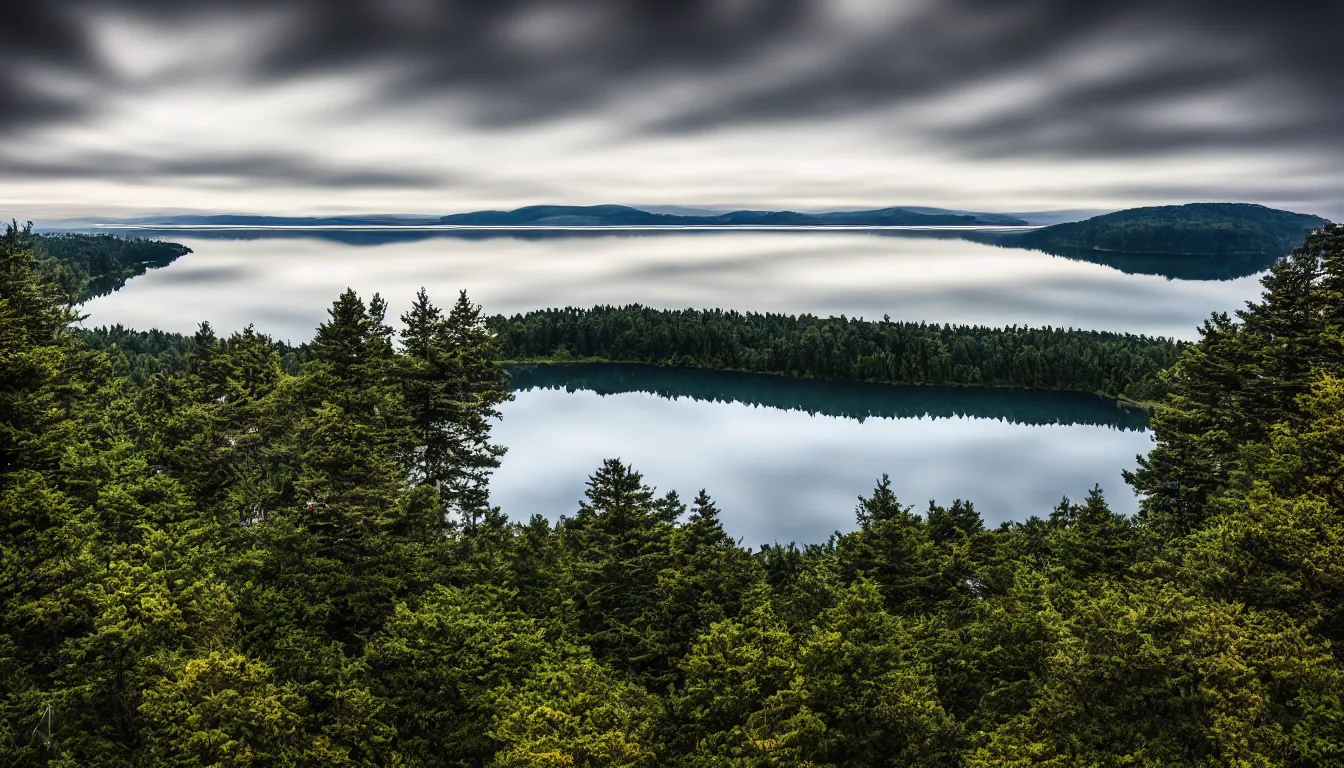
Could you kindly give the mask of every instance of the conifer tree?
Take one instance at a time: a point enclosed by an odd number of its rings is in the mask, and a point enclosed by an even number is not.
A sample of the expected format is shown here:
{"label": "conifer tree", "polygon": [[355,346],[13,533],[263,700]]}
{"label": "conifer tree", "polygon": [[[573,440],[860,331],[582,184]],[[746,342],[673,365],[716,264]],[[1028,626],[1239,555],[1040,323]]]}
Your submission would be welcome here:
{"label": "conifer tree", "polygon": [[579,614],[579,631],[597,657],[634,671],[662,670],[667,661],[656,656],[651,629],[660,616],[658,585],[660,573],[673,563],[673,533],[671,521],[681,513],[680,505],[672,494],[656,499],[654,489],[644,484],[642,475],[617,459],[609,459],[589,478],[586,496],[574,518],[562,521],[561,528],[573,564]]}
{"label": "conifer tree", "polygon": [[718,508],[702,488],[693,501],[688,519],[674,530],[672,545],[672,566],[658,575],[662,617],[652,626],[657,635],[652,640],[658,647],[658,652],[671,659],[683,657],[695,639],[713,623],[739,614],[746,594],[760,582],[761,576],[748,554],[723,530]]}
{"label": "conifer tree", "polygon": [[1050,517],[1048,543],[1051,565],[1062,568],[1076,579],[1097,580],[1104,576],[1116,577],[1134,563],[1137,553],[1137,540],[1130,522],[1125,516],[1111,511],[1100,488],[1095,486],[1082,504],[1071,503],[1067,498],[1062,500]]}
{"label": "conifer tree", "polygon": [[497,347],[492,333],[485,326],[481,308],[470,301],[464,290],[446,317],[431,303],[423,287],[402,320],[401,344],[405,354],[399,372],[406,401],[417,435],[416,471],[420,481],[437,489],[447,519],[454,516],[469,532],[482,523],[497,529],[503,520],[488,502],[488,479],[505,449],[489,442],[491,420],[499,417],[497,406],[511,398],[506,371],[497,363]]}
{"label": "conifer tree", "polygon": [[1327,318],[1340,316],[1338,286],[1344,283],[1344,228],[1332,225],[1313,233],[1290,256],[1276,263],[1262,280],[1264,297],[1236,314],[1239,322],[1218,314],[1201,327],[1201,342],[1189,347],[1165,377],[1171,392],[1150,417],[1156,446],[1126,478],[1144,497],[1140,517],[1158,538],[1168,539],[1193,532],[1205,524],[1238,465],[1245,446],[1264,442],[1275,424],[1297,427],[1303,419],[1298,399],[1310,389],[1314,371],[1344,371],[1338,345],[1326,341]]}
{"label": "conifer tree", "polygon": [[900,503],[892,489],[889,476],[884,474],[869,497],[860,497],[855,513],[860,529],[841,538],[838,548],[839,565],[844,578],[849,581],[865,576],[873,580],[883,595],[886,609],[898,615],[928,609],[934,597],[935,564],[930,540],[922,520],[911,512],[912,507]]}
{"label": "conifer tree", "polygon": [[448,452],[449,465],[452,469],[447,482],[449,496],[469,525],[486,516],[499,518],[488,502],[488,484],[490,473],[497,467],[505,449],[489,442],[490,420],[499,418],[498,405],[512,399],[506,372],[497,362],[498,350],[494,335],[486,326],[481,307],[471,301],[462,290],[441,326],[441,343],[450,351],[450,398],[454,407]]}

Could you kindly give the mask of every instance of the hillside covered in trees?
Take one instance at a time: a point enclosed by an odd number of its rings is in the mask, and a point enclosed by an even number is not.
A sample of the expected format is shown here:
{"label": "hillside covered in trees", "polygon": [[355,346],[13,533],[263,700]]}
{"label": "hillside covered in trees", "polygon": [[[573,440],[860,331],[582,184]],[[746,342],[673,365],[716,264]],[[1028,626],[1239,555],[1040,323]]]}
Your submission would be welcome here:
{"label": "hillside covered in trees", "polygon": [[1320,217],[1242,203],[1193,203],[1184,205],[1136,208],[1097,216],[1078,222],[1064,223],[1002,238],[1003,244],[1067,254],[1071,252],[1116,252],[1130,254],[1157,254],[1191,256],[1264,256],[1272,259],[1287,254],[1311,231],[1328,223]]}
{"label": "hillside covered in trees", "polygon": [[1147,497],[1134,520],[1110,512],[1100,490],[1027,520],[987,531],[970,500],[910,508],[884,477],[856,505],[857,530],[822,543],[744,548],[724,533],[712,498],[658,494],[616,458],[594,469],[585,501],[558,523],[489,505],[487,477],[502,450],[488,439],[495,408],[507,395],[495,338],[465,295],[443,313],[421,294],[398,335],[387,326],[382,298],[338,297],[298,370],[287,373],[273,344],[249,329],[222,339],[202,328],[180,370],[136,384],[67,329],[72,313],[35,261],[31,237],[12,227],[0,245],[0,752],[17,765],[182,766],[814,766],[1339,765],[1344,757],[1344,535],[1339,483],[1344,452],[1344,229],[1321,230],[1265,277],[1265,297],[1235,317],[1214,316],[1163,379],[1170,391],[1153,415],[1156,446],[1131,480]]}
{"label": "hillside covered in trees", "polygon": [[118,290],[132,277],[141,275],[150,269],[162,267],[191,252],[188,247],[175,243],[143,238],[126,239],[107,234],[95,235],[67,233],[34,236],[33,245],[36,259],[61,288],[64,295],[76,303]]}

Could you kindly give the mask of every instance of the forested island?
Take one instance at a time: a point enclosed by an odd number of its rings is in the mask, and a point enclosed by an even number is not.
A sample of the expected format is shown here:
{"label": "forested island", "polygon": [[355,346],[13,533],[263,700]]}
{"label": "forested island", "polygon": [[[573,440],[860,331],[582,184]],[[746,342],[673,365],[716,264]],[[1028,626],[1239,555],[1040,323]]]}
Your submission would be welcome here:
{"label": "forested island", "polygon": [[657,494],[636,470],[613,458],[594,470],[585,501],[557,524],[490,506],[487,479],[502,450],[488,436],[495,409],[508,395],[499,338],[465,294],[442,312],[422,293],[394,332],[381,297],[339,296],[293,373],[270,340],[248,328],[223,339],[203,327],[178,369],[136,382],[72,332],[69,295],[42,268],[32,236],[13,226],[0,241],[0,749],[15,764],[127,766],[809,766],[1340,765],[1344,755],[1344,531],[1338,484],[1344,452],[1344,365],[1338,319],[1344,315],[1344,228],[1320,229],[1264,278],[1264,297],[1236,316],[1214,315],[1161,379],[1166,390],[1150,418],[1157,444],[1129,480],[1146,497],[1133,520],[1111,512],[1099,491],[1021,522],[986,530],[970,500],[911,508],[884,477],[856,504],[857,530],[817,544],[744,547],[724,533],[712,498]]}
{"label": "forested island", "polygon": [[1111,252],[1130,255],[1159,254],[1169,256],[1268,257],[1272,259],[1288,254],[1310,232],[1327,224],[1326,220],[1315,216],[1242,203],[1194,203],[1178,206],[1155,206],[1118,211],[1077,222],[1064,223],[1005,236],[1002,243],[1054,252]]}
{"label": "forested island", "polygon": [[[502,363],[632,362],[678,368],[763,373],[787,377],[828,379],[887,384],[1028,388],[1091,393],[1141,404],[1159,397],[1164,388],[1158,375],[1177,360],[1184,344],[1170,339],[1116,333],[1045,328],[996,328],[745,313],[717,310],[657,310],[633,305],[620,308],[542,310],[521,315],[488,317],[485,324],[498,338],[497,352]],[[196,348],[192,336],[105,326],[78,331],[86,344],[114,355],[120,370],[141,384],[157,373],[181,372]],[[310,346],[272,341],[286,371],[294,374],[310,354]]]}
{"label": "forested island", "polygon": [[498,336],[502,357],[515,362],[566,362],[574,359],[639,363],[881,383],[1020,387],[1087,392],[1144,402],[1160,396],[1163,386],[1156,375],[1177,361],[1182,345],[1171,339],[1072,329],[962,326],[770,314],[714,310],[659,310],[632,305],[540,310],[510,317],[494,316],[487,323]]}

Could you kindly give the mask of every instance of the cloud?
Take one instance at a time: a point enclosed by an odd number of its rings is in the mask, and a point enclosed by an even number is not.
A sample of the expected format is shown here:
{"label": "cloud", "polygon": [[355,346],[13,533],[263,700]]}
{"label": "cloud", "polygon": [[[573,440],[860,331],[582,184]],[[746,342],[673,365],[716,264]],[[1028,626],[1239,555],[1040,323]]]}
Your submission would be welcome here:
{"label": "cloud", "polygon": [[439,175],[408,169],[342,168],[325,161],[296,154],[233,154],[174,157],[139,156],[128,154],[85,154],[76,159],[57,160],[27,157],[7,159],[4,164],[6,176],[17,179],[101,180],[134,183],[176,183],[184,181],[202,183],[260,183],[333,188],[354,188],[359,189],[388,187],[433,189],[444,185],[450,181]]}
{"label": "cloud", "polygon": [[[445,201],[525,201],[547,189],[600,201],[627,201],[662,189],[661,201],[693,204],[910,200],[1014,208],[1071,204],[1072,165],[1138,164],[1148,175],[1122,169],[1097,180],[1089,204],[1121,204],[1122,190],[1158,187],[1210,189],[1209,197],[1266,184],[1256,178],[1230,187],[1224,178],[1161,179],[1175,158],[1196,173],[1210,157],[1283,175],[1307,166],[1339,179],[1344,171],[1344,76],[1332,31],[1344,27],[1344,5],[1333,0],[1090,0],[903,0],[350,0],[339,4],[314,0],[70,0],[23,4],[0,28],[0,179],[42,196],[83,172],[96,181],[152,188],[158,179],[174,190],[280,181],[338,193],[368,186],[432,204],[424,190],[445,189]],[[1285,177],[1276,198],[1338,208],[1341,185]],[[1021,200],[990,200],[1014,189],[999,179],[1017,173]],[[891,172],[913,155],[909,173]]]}

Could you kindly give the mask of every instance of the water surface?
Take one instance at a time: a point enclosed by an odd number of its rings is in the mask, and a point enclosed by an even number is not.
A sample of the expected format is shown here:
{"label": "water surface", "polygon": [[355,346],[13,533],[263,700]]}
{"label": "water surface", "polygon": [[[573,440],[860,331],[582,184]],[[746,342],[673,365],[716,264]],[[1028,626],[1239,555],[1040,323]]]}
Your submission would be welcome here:
{"label": "water surface", "polygon": [[120,323],[134,328],[189,332],[204,319],[223,332],[254,323],[258,330],[292,342],[307,340],[338,293],[351,286],[366,297],[376,291],[389,300],[394,315],[402,312],[421,285],[441,304],[448,304],[462,288],[491,313],[512,313],[547,307],[639,303],[661,308],[715,308],[920,321],[958,324],[1055,326],[1131,332],[1190,339],[1210,312],[1235,310],[1260,292],[1255,276],[1223,280],[1170,279],[1155,274],[1128,274],[1110,265],[956,239],[955,233],[805,232],[546,233],[461,233],[452,237],[393,232],[404,239],[360,245],[334,241],[312,232],[228,233],[232,239],[202,237],[183,229],[170,235],[194,251],[167,267],[133,279],[123,289],[85,304],[89,325]]}
{"label": "water surface", "polygon": [[722,508],[726,530],[749,546],[777,542],[822,542],[833,532],[853,529],[856,496],[868,493],[881,473],[888,473],[900,498],[923,512],[930,500],[970,499],[989,524],[1047,514],[1064,494],[1077,499],[1100,483],[1115,510],[1132,514],[1138,502],[1120,477],[1151,444],[1141,414],[1089,395],[1018,390],[880,386],[625,365],[572,365],[515,368],[516,400],[506,404],[495,437],[510,449],[492,483],[492,500],[517,520],[538,513],[552,519],[576,512],[587,478],[605,458],[619,457],[645,473],[646,481],[688,499],[704,487]]}

